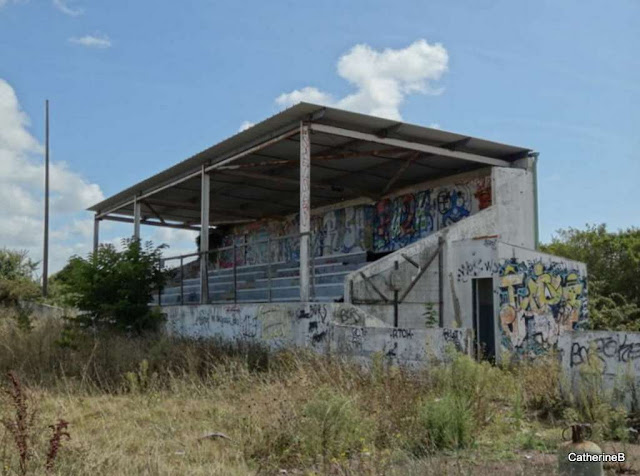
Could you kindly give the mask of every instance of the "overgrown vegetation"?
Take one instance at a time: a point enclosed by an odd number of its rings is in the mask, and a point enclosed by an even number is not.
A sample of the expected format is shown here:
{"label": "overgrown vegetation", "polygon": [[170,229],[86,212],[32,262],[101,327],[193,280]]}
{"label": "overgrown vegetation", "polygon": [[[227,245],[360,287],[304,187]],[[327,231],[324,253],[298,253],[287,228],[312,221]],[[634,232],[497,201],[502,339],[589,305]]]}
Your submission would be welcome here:
{"label": "overgrown vegetation", "polygon": [[136,333],[157,329],[161,322],[161,315],[148,306],[153,293],[164,286],[166,275],[160,265],[162,246],[154,247],[151,242],[142,243],[136,239],[123,239],[121,251],[111,244],[101,245],[96,253],[84,258],[77,256],[72,257],[67,265],[56,276],[57,283],[65,288],[65,294],[69,304],[84,312],[72,321],[84,328],[99,329],[105,328]]}
{"label": "overgrown vegetation", "polygon": [[543,251],[586,263],[588,268],[589,294],[589,316],[591,328],[597,329],[640,331],[640,229],[634,227],[612,233],[606,229],[606,225],[602,224],[597,226],[588,226],[583,230],[574,229],[560,230],[550,243],[541,247]]}
{"label": "overgrown vegetation", "polygon": [[[564,388],[556,356],[498,367],[453,354],[450,363],[413,371],[388,367],[380,354],[369,368],[306,352],[283,351],[272,353],[253,345],[171,339],[158,333],[128,338],[120,332],[79,333],[63,340],[64,324],[54,320],[40,321],[31,331],[20,330],[12,320],[2,320],[0,330],[0,371],[13,370],[38,399],[43,421],[58,421],[62,416],[73,439],[60,438],[63,443],[54,470],[61,474],[278,474],[282,469],[294,474],[495,474],[495,470],[479,471],[477,459],[470,467],[468,458],[479,458],[489,469],[505,459],[522,469],[523,474],[550,474],[557,460],[542,469],[526,466],[546,462],[524,459],[521,454],[555,453],[563,428],[575,419],[595,423],[598,442],[616,438],[622,446],[629,437],[627,416],[613,394],[592,389],[599,374],[585,375],[581,393],[574,397]],[[34,447],[46,449],[53,430],[40,431]],[[45,464],[45,456],[33,459],[33,464]],[[7,454],[12,451],[11,439],[5,440]]]}

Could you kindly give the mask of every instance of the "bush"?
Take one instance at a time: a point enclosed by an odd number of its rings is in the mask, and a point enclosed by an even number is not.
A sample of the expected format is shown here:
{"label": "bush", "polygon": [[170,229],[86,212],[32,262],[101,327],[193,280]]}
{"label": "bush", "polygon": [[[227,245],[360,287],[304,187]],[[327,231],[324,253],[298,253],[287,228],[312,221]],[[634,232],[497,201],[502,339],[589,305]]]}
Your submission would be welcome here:
{"label": "bush", "polygon": [[23,301],[38,297],[40,293],[39,287],[33,277],[38,264],[29,259],[26,251],[16,251],[5,249],[0,249],[0,305],[10,306],[14,306]]}
{"label": "bush", "polygon": [[553,238],[552,243],[541,246],[542,251],[586,263],[589,276],[589,306],[590,326],[594,329],[639,331],[640,303],[640,229],[633,227],[615,232],[608,232],[605,224],[595,226],[587,226],[585,230],[571,229],[558,231],[558,236]]}
{"label": "bush", "polygon": [[72,257],[67,265],[57,276],[57,280],[66,286],[70,302],[81,310],[86,312],[72,321],[84,328],[106,328],[137,333],[158,328],[161,321],[161,316],[158,311],[149,308],[153,293],[164,286],[166,275],[160,265],[162,246],[154,248],[150,241],[143,245],[137,239],[125,239],[123,243],[123,251],[118,251],[112,244],[102,245],[95,255],[91,255],[86,259],[76,256]]}
{"label": "bush", "polygon": [[469,447],[474,441],[476,426],[476,419],[472,410],[472,405],[468,397],[451,392],[441,398],[431,399],[422,403],[418,413],[418,424],[422,431],[421,444],[418,450],[423,449],[429,452],[442,449],[460,449]]}
{"label": "bush", "polygon": [[301,424],[302,442],[303,451],[308,455],[313,456],[321,455],[324,463],[329,458],[345,458],[361,450],[370,432],[370,428],[353,399],[330,388],[321,388],[315,397],[303,407]]}

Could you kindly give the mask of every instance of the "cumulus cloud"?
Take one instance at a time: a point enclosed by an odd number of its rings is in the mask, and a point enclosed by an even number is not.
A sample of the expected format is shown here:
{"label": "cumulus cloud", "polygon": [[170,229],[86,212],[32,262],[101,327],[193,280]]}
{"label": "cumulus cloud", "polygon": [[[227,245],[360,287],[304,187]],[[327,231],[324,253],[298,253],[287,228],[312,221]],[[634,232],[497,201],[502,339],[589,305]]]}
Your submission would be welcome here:
{"label": "cumulus cloud", "polygon": [[448,53],[440,43],[430,44],[422,38],[403,49],[387,49],[377,51],[365,44],[357,45],[339,59],[337,69],[339,76],[350,82],[357,89],[353,93],[337,100],[331,94],[310,86],[284,94],[276,98],[276,103],[283,107],[288,107],[303,101],[327,105],[397,120],[401,119],[400,107],[409,94],[440,94],[444,89],[432,87],[432,83],[440,79],[448,69]]}
{"label": "cumulus cloud", "polygon": [[[29,118],[21,108],[14,90],[9,83],[0,78],[0,247],[27,249],[33,259],[40,260],[42,252],[44,164],[42,159],[43,147],[31,134]],[[85,208],[103,199],[103,195],[98,185],[89,182],[63,162],[53,160],[50,165],[51,219],[50,267],[53,271],[62,267],[71,253],[79,250],[88,251],[91,245],[90,234],[94,223]]]}
{"label": "cumulus cloud", "polygon": [[108,36],[100,34],[96,34],[94,35],[87,35],[80,37],[73,37],[69,38],[68,42],[90,48],[106,49],[112,46],[111,41]]}
{"label": "cumulus cloud", "polygon": [[60,11],[65,14],[69,16],[75,17],[81,15],[84,11],[80,8],[72,6],[72,2],[68,0],[53,0],[53,5]]}
{"label": "cumulus cloud", "polygon": [[245,131],[246,130],[254,126],[256,124],[250,121],[243,121],[238,131],[239,132]]}

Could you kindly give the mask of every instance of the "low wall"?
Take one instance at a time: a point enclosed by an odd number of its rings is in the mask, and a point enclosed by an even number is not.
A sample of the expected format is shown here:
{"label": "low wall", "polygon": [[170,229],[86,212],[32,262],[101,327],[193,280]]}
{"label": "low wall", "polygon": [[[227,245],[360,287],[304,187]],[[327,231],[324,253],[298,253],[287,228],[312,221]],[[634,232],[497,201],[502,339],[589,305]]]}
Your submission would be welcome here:
{"label": "low wall", "polygon": [[335,324],[332,328],[332,333],[330,341],[330,351],[335,354],[349,356],[365,363],[370,361],[376,355],[381,355],[393,364],[416,367],[432,361],[445,361],[452,350],[469,353],[471,338],[471,332],[467,330],[438,328],[422,329],[386,328],[349,326]]}
{"label": "low wall", "polygon": [[221,338],[232,341],[261,342],[272,348],[293,347],[303,347],[350,357],[365,362],[372,358],[374,354],[381,354],[393,363],[414,366],[432,361],[445,359],[449,348],[468,353],[470,348],[470,331],[457,329],[405,329],[389,327],[381,321],[368,315],[360,309],[347,303],[278,303],[272,304],[204,305],[186,306],[171,306],[161,308],[167,319],[166,330],[169,335],[196,338]]}
{"label": "low wall", "polygon": [[581,370],[585,370],[587,365],[601,372],[604,382],[610,387],[632,379],[638,385],[640,377],[640,333],[604,331],[574,331],[563,335],[559,338],[558,345],[562,360],[562,365],[574,381],[578,376]]}

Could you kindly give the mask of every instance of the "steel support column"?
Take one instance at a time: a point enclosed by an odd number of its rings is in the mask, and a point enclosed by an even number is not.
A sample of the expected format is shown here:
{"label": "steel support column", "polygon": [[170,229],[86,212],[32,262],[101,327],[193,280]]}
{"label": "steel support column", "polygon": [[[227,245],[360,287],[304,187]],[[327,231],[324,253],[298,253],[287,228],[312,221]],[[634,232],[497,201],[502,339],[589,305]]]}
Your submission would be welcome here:
{"label": "steel support column", "polygon": [[308,124],[301,123],[300,132],[300,215],[299,223],[300,239],[300,298],[301,302],[308,302],[310,295],[310,269],[309,265],[310,258],[309,254],[310,244],[310,161],[311,154],[310,131]]}
{"label": "steel support column", "polygon": [[98,255],[97,254],[99,246],[99,227],[100,221],[96,214],[95,218],[94,219],[93,242],[93,253],[94,257]]}
{"label": "steel support column", "polygon": [[208,278],[209,244],[209,227],[210,205],[210,177],[203,164],[201,172],[201,205],[200,250],[200,275],[201,293],[200,291],[201,304],[206,304],[209,300]]}
{"label": "steel support column", "polygon": [[139,240],[140,238],[140,233],[141,211],[141,204],[137,197],[134,201],[134,231],[133,235],[134,239]]}

